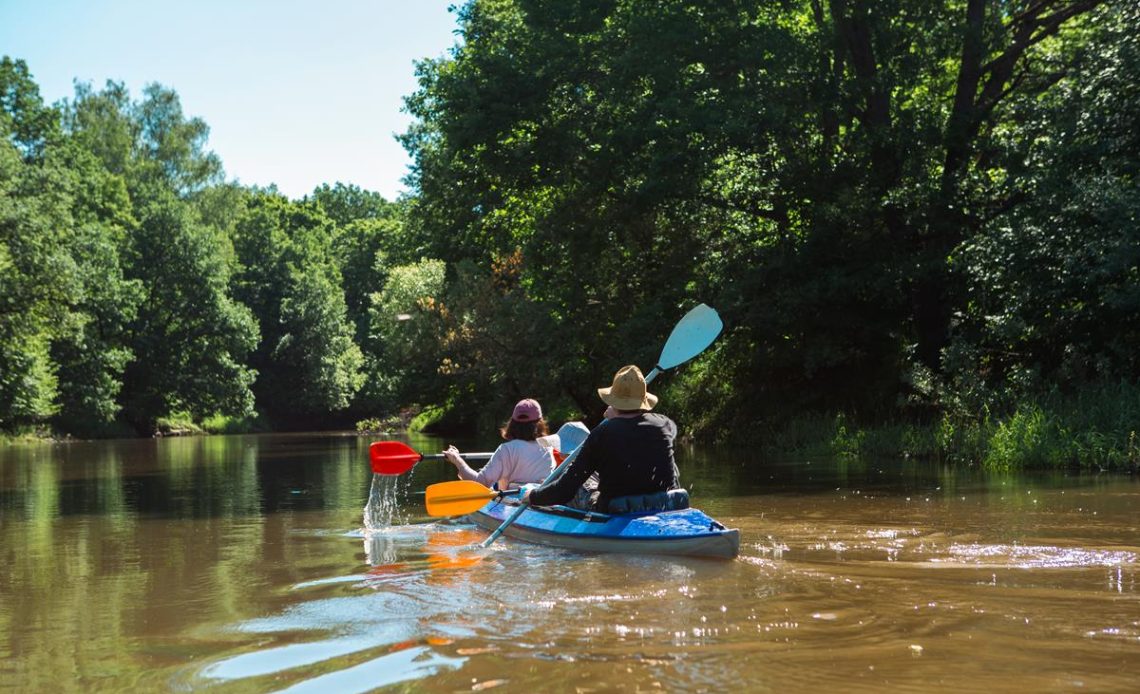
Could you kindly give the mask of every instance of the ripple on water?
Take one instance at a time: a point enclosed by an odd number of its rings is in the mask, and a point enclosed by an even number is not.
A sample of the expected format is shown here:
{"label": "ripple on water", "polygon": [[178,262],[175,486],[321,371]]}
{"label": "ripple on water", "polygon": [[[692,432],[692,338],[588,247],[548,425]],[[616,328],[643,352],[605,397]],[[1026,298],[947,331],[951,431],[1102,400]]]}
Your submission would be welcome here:
{"label": "ripple on water", "polygon": [[1137,555],[1130,551],[1095,549],[1041,545],[995,544],[953,544],[947,550],[947,556],[929,558],[931,565],[962,566],[985,568],[1016,568],[1031,569],[1054,568],[1107,567],[1131,565],[1136,563]]}
{"label": "ripple on water", "polygon": [[469,550],[473,536],[470,528],[435,524],[396,526],[355,534],[362,540],[369,567],[366,572],[296,582],[289,590],[299,596],[277,614],[242,621],[227,629],[233,633],[258,635],[237,653],[217,660],[197,670],[197,677],[208,682],[242,681],[250,686],[289,691],[366,691],[389,684],[428,677],[461,666],[467,658],[457,651],[443,652],[442,647],[452,643],[455,636],[470,636],[475,632],[457,616],[468,615],[475,619],[492,619],[491,606],[482,615],[471,609],[467,590],[455,590],[461,569],[477,566],[480,559]]}

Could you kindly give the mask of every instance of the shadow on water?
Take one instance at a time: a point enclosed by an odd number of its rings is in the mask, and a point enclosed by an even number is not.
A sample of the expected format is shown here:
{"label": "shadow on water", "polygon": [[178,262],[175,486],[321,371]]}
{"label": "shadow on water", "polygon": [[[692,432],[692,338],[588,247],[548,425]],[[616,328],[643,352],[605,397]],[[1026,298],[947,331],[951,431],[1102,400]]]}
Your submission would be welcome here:
{"label": "shadow on water", "polygon": [[[734,562],[577,553],[501,540],[487,550],[472,549],[487,533],[463,522],[426,519],[417,491],[451,477],[449,466],[425,461],[403,477],[375,480],[367,466],[367,440],[345,436],[295,435],[20,446],[0,449],[0,685],[27,691],[110,689],[351,692],[405,686],[421,690],[537,689],[559,691],[631,689],[777,691],[795,690],[1073,689],[1128,691],[1140,659],[1140,614],[1136,578],[1140,486],[1131,476],[995,474],[908,461],[757,461],[741,451],[689,448],[680,451],[682,478],[697,506],[743,533],[741,556]],[[411,443],[422,451],[438,451],[442,443],[420,438]]]}

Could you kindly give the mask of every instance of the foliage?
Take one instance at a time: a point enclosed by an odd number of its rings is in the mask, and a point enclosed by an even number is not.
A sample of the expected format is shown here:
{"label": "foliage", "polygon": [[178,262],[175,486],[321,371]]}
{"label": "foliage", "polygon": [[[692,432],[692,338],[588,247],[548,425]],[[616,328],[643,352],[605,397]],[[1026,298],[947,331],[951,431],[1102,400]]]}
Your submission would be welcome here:
{"label": "foliage", "polygon": [[0,143],[0,361],[4,366],[0,374],[0,421],[7,425],[45,419],[57,411],[58,367],[50,358],[51,342],[67,319],[68,298],[79,284],[76,269],[68,252],[70,223],[67,201],[52,192],[59,184],[57,172],[24,163],[13,145],[5,138]]}
{"label": "foliage", "polygon": [[387,416],[382,418],[378,417],[373,417],[360,420],[355,424],[355,430],[360,434],[389,433],[409,430],[412,421],[418,413],[414,408],[405,408],[397,414]]}
{"label": "foliage", "polygon": [[204,432],[212,434],[232,434],[256,432],[265,432],[271,430],[266,421],[256,415],[244,416],[239,417],[216,414],[201,419],[200,426]]}
{"label": "foliage", "polygon": [[[519,383],[543,397],[569,396],[587,414],[597,406],[591,389],[624,362],[649,363],[672,321],[698,299],[717,305],[729,326],[717,351],[668,390],[679,413],[708,435],[727,434],[753,422],[809,412],[858,412],[865,423],[901,416],[928,423],[946,407],[960,416],[989,405],[1002,415],[1081,365],[1100,364],[1081,378],[1139,377],[1133,354],[1136,290],[1134,141],[1136,8],[1125,3],[1051,1],[1009,8],[991,3],[793,2],[763,5],[692,0],[664,5],[474,0],[460,10],[464,40],[449,57],[419,64],[420,89],[406,103],[418,120],[405,136],[420,194],[408,204],[409,237],[457,269],[450,305],[464,339],[444,341],[454,387],[498,400]],[[505,258],[512,258],[512,281],[504,292],[492,280]],[[516,335],[523,351],[489,337]]]}
{"label": "foliage", "polygon": [[254,389],[260,405],[274,418],[283,419],[321,415],[346,408],[363,382],[363,355],[353,339],[353,326],[349,323],[339,269],[332,252],[332,225],[319,206],[310,203],[292,202],[273,192],[263,192],[253,195],[234,229],[234,241],[241,270],[234,276],[234,296],[252,309],[262,325],[262,339],[251,360],[260,375]]}
{"label": "foliage", "polygon": [[140,225],[131,238],[128,254],[132,274],[147,288],[147,295],[131,328],[131,350],[144,357],[129,364],[124,379],[125,408],[128,419],[145,431],[158,413],[181,411],[198,418],[220,412],[240,415],[252,412],[253,398],[250,389],[255,374],[245,360],[257,343],[257,323],[249,309],[231,299],[228,288],[232,253],[228,241],[214,229],[198,223],[186,205],[173,197],[153,200],[139,211]]}
{"label": "foliage", "polygon": [[489,427],[520,397],[537,397],[549,412],[596,421],[602,407],[595,392],[624,363],[650,368],[675,321],[698,300],[717,307],[728,327],[712,350],[653,385],[664,410],[696,436],[761,439],[768,445],[861,457],[890,452],[967,463],[1120,468],[1135,464],[1140,411],[1132,402],[1140,377],[1140,177],[1140,6],[1124,0],[1043,0],[1029,3],[812,0],[679,0],[670,3],[468,0],[458,10],[462,38],[449,55],[417,64],[418,89],[406,99],[414,122],[402,139],[413,160],[412,194],[394,203],[347,183],[324,184],[300,201],[227,182],[202,120],[185,115],[173,90],[150,84],[136,102],[122,83],[77,86],[74,99],[45,107],[26,64],[5,57],[0,68],[0,429],[52,424],[71,431],[128,420],[147,433],[160,416],[244,418],[255,406],[277,426],[334,425],[426,406],[416,426]]}
{"label": "foliage", "polygon": [[194,416],[187,412],[174,412],[167,416],[155,418],[155,435],[169,436],[190,435],[204,433],[201,427],[197,424]]}
{"label": "foliage", "polygon": [[425,260],[418,263],[391,268],[382,290],[371,295],[369,313],[369,337],[365,347],[367,358],[365,386],[360,398],[368,409],[393,412],[404,403],[431,402],[433,397],[442,399],[437,378],[440,363],[437,351],[432,347],[442,334],[441,320],[448,310],[442,300],[445,283],[445,264],[437,260]]}
{"label": "foliage", "polygon": [[743,437],[766,451],[768,456],[824,456],[856,459],[897,458],[937,459],[960,464],[979,465],[992,470],[1047,468],[1135,471],[1140,465],[1137,426],[1140,421],[1140,387],[1122,383],[1089,387],[1072,394],[1057,393],[1021,402],[1012,414],[968,419],[948,415],[927,423],[861,424],[844,415],[800,415],[748,433]]}

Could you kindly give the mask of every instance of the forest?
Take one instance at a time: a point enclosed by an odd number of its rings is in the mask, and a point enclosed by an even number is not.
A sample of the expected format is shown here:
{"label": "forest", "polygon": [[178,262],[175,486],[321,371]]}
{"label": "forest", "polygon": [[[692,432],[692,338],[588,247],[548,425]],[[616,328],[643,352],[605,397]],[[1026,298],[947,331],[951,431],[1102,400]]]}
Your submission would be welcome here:
{"label": "forest", "polygon": [[328,182],[300,199],[230,181],[208,142],[209,124],[186,113],[175,89],[154,83],[133,96],[122,83],[76,84],[73,98],[45,104],[30,66],[17,55],[0,59],[0,432],[98,438],[200,428],[221,431],[412,427],[468,434],[492,430],[520,397],[538,398],[552,420],[601,417],[596,391],[625,363],[650,368],[675,321],[700,301],[718,309],[726,331],[703,357],[654,383],[664,411],[692,438],[762,447],[776,454],[816,450],[839,455],[914,455],[993,467],[1138,468],[1140,447],[1140,6],[1133,0],[784,0],[768,2],[733,0],[470,0],[457,8],[461,34],[448,56],[417,63],[418,89],[405,99],[415,124],[400,138],[413,160],[408,194],[393,202],[348,182]]}

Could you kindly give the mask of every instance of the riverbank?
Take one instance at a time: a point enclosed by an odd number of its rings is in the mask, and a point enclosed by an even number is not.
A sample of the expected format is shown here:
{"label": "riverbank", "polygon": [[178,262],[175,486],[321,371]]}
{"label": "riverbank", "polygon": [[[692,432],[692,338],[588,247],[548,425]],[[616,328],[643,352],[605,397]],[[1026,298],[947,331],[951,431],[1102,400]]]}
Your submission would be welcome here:
{"label": "riverbank", "polygon": [[[685,412],[670,413],[693,440],[758,448],[769,458],[814,457],[923,459],[995,470],[1076,469],[1094,471],[1140,472],[1140,387],[1123,383],[1092,387],[1076,393],[1045,395],[1005,407],[1009,414],[996,414],[996,407],[982,406],[972,410],[962,407],[925,419],[863,418],[848,412],[801,414],[778,420],[753,422],[723,430],[714,429],[709,421]],[[440,405],[423,408],[405,408],[395,415],[361,420],[355,427],[360,435],[391,434],[406,431],[469,437],[481,430]],[[212,417],[199,422],[185,414],[159,418],[154,436],[267,433],[273,430],[261,417],[234,418]],[[0,435],[0,444],[73,439],[72,435],[40,427]],[[552,424],[575,418],[572,412],[552,411]],[[127,433],[116,430],[87,438],[130,437]]]}
{"label": "riverbank", "polygon": [[1074,394],[1053,394],[1017,403],[1006,416],[995,414],[986,406],[975,412],[951,411],[924,422],[863,421],[846,413],[797,417],[773,426],[761,427],[750,442],[774,456],[820,456],[935,459],[955,464],[977,465],[990,470],[1023,470],[1070,469],[1137,472],[1140,468],[1140,388],[1127,384],[1094,387]]}

